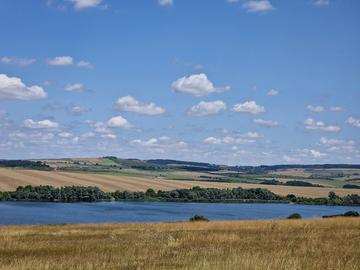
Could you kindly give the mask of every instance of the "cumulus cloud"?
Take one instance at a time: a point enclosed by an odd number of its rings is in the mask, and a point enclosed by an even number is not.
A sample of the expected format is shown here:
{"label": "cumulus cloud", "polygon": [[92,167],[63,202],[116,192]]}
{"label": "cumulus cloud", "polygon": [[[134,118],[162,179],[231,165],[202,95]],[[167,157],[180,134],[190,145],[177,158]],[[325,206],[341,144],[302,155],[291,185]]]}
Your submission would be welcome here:
{"label": "cumulus cloud", "polygon": [[73,137],[73,134],[68,132],[62,132],[58,133],[58,136],[62,138],[69,138]]}
{"label": "cumulus cloud", "polygon": [[330,0],[315,0],[314,3],[315,6],[321,7],[328,6],[330,4]]}
{"label": "cumulus cloud", "polygon": [[262,136],[256,132],[249,132],[236,137],[234,136],[227,136],[220,138],[215,137],[211,136],[204,139],[203,141],[205,144],[220,145],[229,145],[244,144],[248,144],[255,143],[257,138],[258,139],[262,137]]}
{"label": "cumulus cloud", "polygon": [[222,111],[226,110],[226,105],[223,101],[219,100],[215,101],[209,102],[202,101],[196,105],[192,106],[188,112],[190,115],[199,116],[204,116],[217,114],[221,112]]}
{"label": "cumulus cloud", "polygon": [[69,0],[74,4],[74,8],[80,10],[90,8],[99,7],[101,5],[102,1],[103,0]]}
{"label": "cumulus cloud", "polygon": [[132,126],[128,121],[128,120],[121,116],[117,116],[110,118],[107,122],[107,126],[113,128],[123,128],[128,129],[126,128],[131,128]]}
{"label": "cumulus cloud", "polygon": [[307,110],[308,110],[312,112],[318,113],[326,111],[324,110],[326,109],[322,106],[318,106],[309,105],[307,106]]}
{"label": "cumulus cloud", "polygon": [[164,113],[166,111],[162,107],[158,106],[154,103],[142,103],[138,101],[138,100],[131,96],[124,96],[117,99],[116,105],[118,110],[123,111],[132,112],[143,115],[159,115]]}
{"label": "cumulus cloud", "polygon": [[83,84],[79,83],[76,83],[72,84],[67,84],[64,89],[65,91],[72,92],[83,92],[84,90],[85,89]]}
{"label": "cumulus cloud", "polygon": [[59,124],[50,120],[46,119],[45,120],[35,121],[31,119],[25,119],[23,123],[25,127],[33,129],[54,129],[59,127]]}
{"label": "cumulus cloud", "polygon": [[315,121],[314,119],[310,118],[309,118],[304,121],[305,128],[308,130],[318,130],[328,132],[337,132],[341,130],[341,128],[337,126],[331,125],[326,125],[324,122],[320,121]]}
{"label": "cumulus cloud", "polygon": [[233,110],[233,111],[238,112],[242,112],[254,114],[258,114],[266,111],[264,107],[257,104],[256,103],[255,101],[245,101],[247,102],[236,104],[234,105]]}
{"label": "cumulus cloud", "polygon": [[271,127],[275,127],[279,125],[280,124],[276,121],[270,120],[266,120],[260,118],[252,120],[254,121],[254,123],[265,126]]}
{"label": "cumulus cloud", "polygon": [[[140,146],[142,150],[147,149],[151,149],[152,152],[163,153],[168,153],[166,152],[177,150],[175,151],[184,150],[187,148],[187,143],[181,140],[174,139],[166,136],[162,136],[159,138],[151,138],[147,140],[137,139],[131,141],[130,144],[133,146]],[[163,138],[166,137],[165,139]]]}
{"label": "cumulus cloud", "polygon": [[70,114],[77,115],[79,115],[83,113],[91,111],[90,110],[90,109],[85,107],[74,105],[76,106],[70,106],[67,108],[67,112]]}
{"label": "cumulus cloud", "polygon": [[360,118],[350,117],[346,120],[346,123],[353,125],[355,127],[356,127],[360,128]]}
{"label": "cumulus cloud", "polygon": [[265,13],[269,11],[274,9],[274,8],[270,2],[271,1],[265,0],[251,0],[244,2],[242,6],[247,12],[254,13]]}
{"label": "cumulus cloud", "polygon": [[117,135],[109,133],[110,134],[105,134],[101,135],[101,138],[110,139],[115,140],[113,139],[117,139]]}
{"label": "cumulus cloud", "polygon": [[4,74],[0,74],[0,99],[9,100],[30,100],[43,99],[47,97],[47,94],[42,87],[36,85],[32,86],[27,86],[23,83],[21,79],[16,77],[9,77]]}
{"label": "cumulus cloud", "polygon": [[212,82],[208,79],[207,75],[203,73],[199,73],[201,74],[195,74],[188,77],[184,76],[185,77],[180,78],[172,83],[172,87],[175,92],[181,92],[190,94],[198,97],[205,96],[209,95],[210,94],[218,92],[222,92],[230,89],[230,86],[220,87],[215,87]]}
{"label": "cumulus cloud", "polygon": [[79,67],[88,68],[92,68],[95,66],[89,62],[81,60],[82,61],[77,62],[77,64],[75,64]]}
{"label": "cumulus cloud", "polygon": [[208,137],[202,141],[206,144],[219,145],[226,144],[230,145],[239,144],[247,144],[254,143],[255,141],[254,139],[238,138],[237,138],[230,136],[226,136],[222,138],[212,137]]}
{"label": "cumulus cloud", "polygon": [[75,65],[82,68],[93,68],[94,66],[90,63],[86,61],[83,60],[79,61],[76,63],[73,57],[69,56],[58,56],[51,59],[47,60],[47,62],[49,65],[58,66],[71,66]]}
{"label": "cumulus cloud", "polygon": [[28,66],[35,63],[36,61],[36,59],[30,58],[17,58],[4,56],[4,57],[1,58],[1,63],[6,64],[11,64],[16,65],[22,67]]}
{"label": "cumulus cloud", "polygon": [[284,161],[291,163],[298,162],[300,161],[298,158],[287,155],[283,155],[283,157],[282,157]]}
{"label": "cumulus cloud", "polygon": [[322,137],[320,140],[320,144],[326,146],[338,146],[351,145],[355,145],[355,142],[352,140],[347,141],[343,140],[335,139],[329,139],[325,137]]}
{"label": "cumulus cloud", "polygon": [[306,148],[301,150],[302,155],[305,156],[313,158],[321,158],[327,156],[327,154],[325,153],[323,153],[314,149],[308,149]]}
{"label": "cumulus cloud", "polygon": [[268,91],[267,96],[278,96],[279,95],[279,91],[274,89],[272,89]]}
{"label": "cumulus cloud", "polygon": [[172,6],[174,3],[174,1],[172,0],[158,0],[159,5],[162,6]]}
{"label": "cumulus cloud", "polygon": [[70,56],[58,56],[56,57],[48,60],[48,64],[50,65],[59,66],[66,66],[73,65],[74,63],[74,59]]}
{"label": "cumulus cloud", "polygon": [[340,112],[345,110],[341,107],[339,106],[338,106],[334,106],[330,108],[330,111],[335,112]]}

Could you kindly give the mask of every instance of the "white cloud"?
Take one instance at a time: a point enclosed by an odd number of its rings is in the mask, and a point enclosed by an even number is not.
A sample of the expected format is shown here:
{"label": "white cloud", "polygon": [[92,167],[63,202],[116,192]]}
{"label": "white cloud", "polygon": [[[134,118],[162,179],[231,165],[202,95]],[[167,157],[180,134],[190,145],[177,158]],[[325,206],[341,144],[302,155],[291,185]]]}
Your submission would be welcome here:
{"label": "white cloud", "polygon": [[323,136],[320,140],[320,144],[326,146],[340,146],[351,145],[355,145],[355,142],[352,140],[347,141],[343,140],[335,139],[328,139],[324,137]]}
{"label": "white cloud", "polygon": [[69,138],[73,137],[73,134],[68,132],[62,132],[57,135],[60,137],[65,138]]}
{"label": "white cloud", "polygon": [[90,63],[86,61],[82,60],[76,63],[73,57],[69,56],[58,56],[48,60],[47,62],[49,65],[60,66],[71,66],[75,65],[82,68],[93,68],[94,66]]}
{"label": "white cloud", "polygon": [[305,148],[306,149],[302,149],[301,151],[304,156],[306,156],[314,158],[321,158],[327,156],[327,154],[313,149],[309,149]]}
{"label": "white cloud", "polygon": [[330,110],[330,111],[335,112],[340,112],[345,110],[343,108],[338,106],[333,106],[335,107],[331,107]]}
{"label": "white cloud", "polygon": [[66,66],[73,65],[74,63],[74,59],[70,56],[58,56],[56,57],[48,60],[48,64],[50,65],[61,66]]}
{"label": "white cloud", "polygon": [[236,112],[244,112],[254,114],[258,114],[266,111],[264,107],[257,104],[256,103],[255,101],[245,101],[247,102],[236,104],[234,105],[233,110]]}
{"label": "white cloud", "polygon": [[276,121],[270,120],[266,120],[258,118],[259,119],[254,119],[254,121],[253,119],[254,123],[265,126],[271,127],[275,127],[279,125],[280,124]]}
{"label": "white cloud", "polygon": [[58,128],[59,126],[59,124],[50,120],[44,119],[46,120],[35,121],[31,119],[27,119],[23,121],[25,127],[33,129],[51,129]]}
{"label": "white cloud", "polygon": [[251,139],[243,138],[239,137],[237,138],[230,136],[226,136],[222,138],[218,138],[210,136],[202,141],[207,144],[220,145],[224,144],[225,145],[244,144],[250,144],[255,142],[255,139]]}
{"label": "white cloud", "polygon": [[138,139],[133,140],[132,139],[131,144],[137,144],[147,147],[153,147],[158,146],[158,140],[155,138],[150,138],[150,139],[145,141]]}
{"label": "white cloud", "polygon": [[266,12],[274,9],[274,8],[270,2],[271,1],[265,0],[250,0],[245,2],[244,2],[242,6],[245,9],[249,12],[254,13],[266,13]]}
{"label": "white cloud", "polygon": [[279,95],[279,91],[274,89],[272,89],[268,91],[267,96],[278,96]]}
{"label": "white cloud", "polygon": [[86,61],[80,60],[82,61],[77,62],[77,64],[75,64],[79,67],[88,68],[92,68],[95,66],[90,63]]}
{"label": "white cloud", "polygon": [[115,139],[117,138],[117,135],[109,133],[110,134],[105,134],[101,135],[101,138],[110,139],[114,140]]}
{"label": "white cloud", "polygon": [[349,117],[346,121],[346,123],[350,124],[356,127],[360,128],[360,119],[358,118],[353,117]]}
{"label": "white cloud", "polygon": [[262,136],[256,132],[248,132],[246,133],[236,137],[232,136],[226,136],[222,138],[218,138],[211,136],[204,139],[203,142],[207,144],[218,145],[229,145],[244,144],[248,144],[255,143],[257,138],[258,139],[262,137]]}
{"label": "white cloud", "polygon": [[207,137],[203,142],[207,144],[222,144],[222,140],[214,137]]}
{"label": "white cloud", "polygon": [[255,139],[260,138],[263,136],[261,135],[256,132],[248,132],[246,133],[241,135],[241,137],[246,138],[250,138]]}
{"label": "white cloud", "polygon": [[102,1],[103,0],[69,0],[74,3],[74,8],[80,10],[84,9],[89,8],[99,7],[101,5]]}
{"label": "white cloud", "polygon": [[43,99],[47,97],[47,94],[42,87],[36,85],[28,87],[22,82],[20,78],[14,77],[9,77],[4,74],[0,74],[0,99],[11,100],[28,100]]}
{"label": "white cloud", "polygon": [[158,106],[154,103],[142,103],[135,99],[134,97],[130,96],[119,97],[116,103],[118,110],[122,111],[133,112],[138,114],[147,115],[159,115],[164,113],[166,111],[162,107]]}
{"label": "white cloud", "polygon": [[318,113],[326,111],[324,110],[326,109],[322,106],[318,106],[309,105],[307,106],[307,110],[308,110],[312,112]]}
{"label": "white cloud", "polygon": [[226,110],[226,105],[223,101],[219,100],[215,101],[209,102],[202,101],[200,102],[196,105],[192,106],[188,112],[190,115],[199,116],[204,116],[216,114],[222,111]]}
{"label": "white cloud", "polygon": [[91,121],[87,121],[89,124],[95,128],[95,132],[100,133],[111,133],[111,131],[107,125],[105,123],[101,122],[95,122],[95,123]]}
{"label": "white cloud", "polygon": [[225,91],[230,89],[230,86],[220,87],[215,87],[212,82],[208,79],[206,74],[202,73],[199,74],[195,74],[188,77],[183,76],[185,77],[180,78],[172,83],[172,87],[174,91],[179,92],[187,93],[199,97],[208,95],[212,93],[221,92]]}
{"label": "white cloud", "polygon": [[5,64],[12,64],[17,65],[23,67],[28,66],[35,63],[36,61],[36,59],[30,58],[18,58],[8,57],[6,56],[1,58],[1,62]]}
{"label": "white cloud", "polygon": [[159,5],[164,6],[172,6],[174,3],[174,1],[172,0],[158,0]]}
{"label": "white cloud", "polygon": [[70,106],[67,110],[68,113],[78,115],[83,113],[86,112],[90,111],[90,109],[85,107],[79,106]]}
{"label": "white cloud", "polygon": [[292,163],[301,161],[298,159],[298,158],[287,155],[285,155],[281,158],[287,162]]}
{"label": "white cloud", "polygon": [[327,132],[337,132],[341,130],[341,128],[337,126],[330,125],[326,125],[324,122],[320,121],[316,121],[313,119],[311,118],[309,118],[304,121],[305,128],[308,130],[319,130]]}
{"label": "white cloud", "polygon": [[131,128],[132,126],[128,121],[128,120],[121,116],[115,116],[117,117],[113,117],[107,121],[107,126],[113,128]]}
{"label": "white cloud", "polygon": [[136,139],[131,141],[130,144],[133,146],[139,146],[143,147],[141,150],[145,150],[143,148],[150,148],[152,152],[153,151],[159,153],[163,153],[176,150],[177,151],[181,150],[185,150],[187,146],[187,143],[183,141],[174,139],[171,138],[166,136],[163,136],[159,138],[151,138],[147,140]]}
{"label": "white cloud", "polygon": [[67,84],[64,89],[65,91],[72,92],[83,92],[84,90],[84,85],[80,83],[75,83],[73,84]]}
{"label": "white cloud", "polygon": [[328,6],[330,4],[330,0],[315,0],[314,3],[314,5],[321,7]]}

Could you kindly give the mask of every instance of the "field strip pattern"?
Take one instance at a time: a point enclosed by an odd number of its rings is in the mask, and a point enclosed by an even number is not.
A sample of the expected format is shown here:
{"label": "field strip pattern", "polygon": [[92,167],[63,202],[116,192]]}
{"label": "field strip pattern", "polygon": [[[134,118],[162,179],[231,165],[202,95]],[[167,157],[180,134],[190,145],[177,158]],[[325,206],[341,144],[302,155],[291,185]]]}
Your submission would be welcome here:
{"label": "field strip pattern", "polygon": [[40,171],[36,170],[8,169],[0,168],[0,191],[6,191],[15,190],[18,186],[31,185],[51,185],[56,187],[73,185],[86,186],[96,186],[105,191],[125,190],[132,191],[144,191],[150,188],[157,190],[172,190],[182,188],[190,188],[194,186],[200,186],[206,188],[234,188],[238,187],[247,188],[265,188],[277,194],[282,195],[293,194],[297,196],[312,197],[326,197],[331,190],[340,196],[344,196],[348,194],[360,194],[360,190],[353,190],[337,188],[298,187],[265,185],[240,183],[229,183],[215,182],[195,181],[169,180],[147,176],[141,177],[133,176],[97,174],[81,173],[57,172]]}

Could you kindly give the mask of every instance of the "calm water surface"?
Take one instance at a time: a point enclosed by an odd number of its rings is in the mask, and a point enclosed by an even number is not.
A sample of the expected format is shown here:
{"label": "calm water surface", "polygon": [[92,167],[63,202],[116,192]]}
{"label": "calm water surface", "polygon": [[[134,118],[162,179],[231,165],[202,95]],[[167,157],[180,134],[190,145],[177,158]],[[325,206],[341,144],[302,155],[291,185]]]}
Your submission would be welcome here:
{"label": "calm water surface", "polygon": [[291,214],[296,212],[301,214],[305,218],[313,218],[320,217],[324,215],[341,214],[347,211],[352,210],[360,212],[360,207],[330,206],[303,205],[285,204],[263,204],[259,203],[245,204],[209,203],[169,203],[147,202],[110,202],[88,203],[43,203],[21,202],[0,202],[0,224],[4,225],[9,224],[52,224],[75,223],[123,223],[146,222],[181,221],[188,220],[192,215],[199,214],[206,216],[211,220],[245,220],[268,219],[277,219],[284,218]]}

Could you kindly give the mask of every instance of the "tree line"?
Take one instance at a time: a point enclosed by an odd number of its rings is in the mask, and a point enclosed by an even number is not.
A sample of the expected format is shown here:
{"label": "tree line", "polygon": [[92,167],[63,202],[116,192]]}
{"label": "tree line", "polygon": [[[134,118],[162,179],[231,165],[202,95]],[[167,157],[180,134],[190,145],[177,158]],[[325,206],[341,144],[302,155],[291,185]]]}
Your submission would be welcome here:
{"label": "tree line", "polygon": [[156,191],[149,189],[145,192],[135,192],[125,191],[105,192],[97,187],[71,186],[60,187],[44,186],[20,186],[14,191],[0,192],[0,201],[28,201],[51,202],[87,202],[110,201],[148,201],[171,202],[265,202],[269,202],[307,204],[339,205],[360,205],[360,196],[356,194],[348,195],[344,197],[337,196],[334,192],[330,192],[328,197],[318,198],[314,198],[298,197],[294,195],[280,196],[266,189],[260,188],[245,189],[241,188],[226,189],[206,188],[194,187],[190,189],[178,189],[170,191]]}

